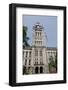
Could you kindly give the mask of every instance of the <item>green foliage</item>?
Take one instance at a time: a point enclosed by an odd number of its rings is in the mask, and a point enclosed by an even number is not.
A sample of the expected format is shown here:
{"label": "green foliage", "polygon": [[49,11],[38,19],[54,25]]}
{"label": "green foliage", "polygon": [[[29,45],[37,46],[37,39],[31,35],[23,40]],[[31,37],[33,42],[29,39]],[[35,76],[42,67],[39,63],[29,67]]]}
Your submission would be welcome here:
{"label": "green foliage", "polygon": [[27,69],[24,65],[23,68],[23,74],[27,74],[26,75],[33,73],[31,71],[31,68]]}
{"label": "green foliage", "polygon": [[50,56],[49,61],[49,67],[55,67],[55,63],[52,56]]}
{"label": "green foliage", "polygon": [[56,51],[55,62],[55,66],[57,72],[57,53]]}
{"label": "green foliage", "polygon": [[53,60],[53,56],[50,56],[49,61],[49,65],[48,63],[49,69],[50,70],[53,68],[55,68],[57,73],[57,54],[56,52],[55,60]]}
{"label": "green foliage", "polygon": [[26,72],[26,67],[23,66],[23,74],[27,73]]}
{"label": "green foliage", "polygon": [[28,46],[30,45],[28,43],[29,37],[27,37],[27,29],[29,29],[25,26],[23,26],[23,47]]}

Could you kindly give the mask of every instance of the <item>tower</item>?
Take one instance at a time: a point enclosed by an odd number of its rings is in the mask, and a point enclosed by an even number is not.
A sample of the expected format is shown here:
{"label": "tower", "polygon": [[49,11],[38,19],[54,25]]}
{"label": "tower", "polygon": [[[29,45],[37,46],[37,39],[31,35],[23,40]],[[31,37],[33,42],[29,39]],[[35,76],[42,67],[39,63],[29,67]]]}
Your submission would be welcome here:
{"label": "tower", "polygon": [[40,24],[38,21],[33,27],[33,41],[32,45],[35,46],[45,46],[46,48],[46,41],[47,43],[45,36],[44,27],[41,25]]}
{"label": "tower", "polygon": [[32,49],[32,60],[34,68],[33,69],[33,73],[38,73],[36,74],[41,73],[47,73],[48,71],[48,64],[46,52],[47,42],[46,36],[45,35],[43,26],[39,24],[41,23],[37,22],[33,27],[33,36]]}

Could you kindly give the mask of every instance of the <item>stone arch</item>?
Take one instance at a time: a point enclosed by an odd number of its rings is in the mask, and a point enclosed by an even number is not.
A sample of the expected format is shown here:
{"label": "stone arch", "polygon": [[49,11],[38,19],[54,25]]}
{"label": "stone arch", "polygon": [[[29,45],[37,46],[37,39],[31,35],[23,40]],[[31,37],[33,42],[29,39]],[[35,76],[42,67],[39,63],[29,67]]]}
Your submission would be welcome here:
{"label": "stone arch", "polygon": [[37,74],[38,73],[38,69],[40,68],[36,67],[35,68],[35,73]]}
{"label": "stone arch", "polygon": [[23,70],[23,74],[26,74],[26,67],[24,65]]}
{"label": "stone arch", "polygon": [[40,69],[40,73],[43,73],[43,67],[41,65]]}

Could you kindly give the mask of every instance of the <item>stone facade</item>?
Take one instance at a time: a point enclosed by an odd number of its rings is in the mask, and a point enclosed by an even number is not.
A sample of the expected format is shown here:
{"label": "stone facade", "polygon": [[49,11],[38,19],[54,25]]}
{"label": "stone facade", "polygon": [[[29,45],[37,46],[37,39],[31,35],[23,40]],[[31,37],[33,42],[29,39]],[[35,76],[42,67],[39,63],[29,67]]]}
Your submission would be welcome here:
{"label": "stone facade", "polygon": [[33,37],[32,46],[26,47],[23,49],[23,74],[34,74],[45,73],[49,73],[49,69],[48,65],[50,56],[54,57],[53,58],[54,61],[56,55],[57,49],[52,47],[51,49],[51,47],[47,47],[47,37],[45,32],[44,31],[43,25],[42,27],[40,24],[41,23],[35,23],[37,24],[33,26]]}

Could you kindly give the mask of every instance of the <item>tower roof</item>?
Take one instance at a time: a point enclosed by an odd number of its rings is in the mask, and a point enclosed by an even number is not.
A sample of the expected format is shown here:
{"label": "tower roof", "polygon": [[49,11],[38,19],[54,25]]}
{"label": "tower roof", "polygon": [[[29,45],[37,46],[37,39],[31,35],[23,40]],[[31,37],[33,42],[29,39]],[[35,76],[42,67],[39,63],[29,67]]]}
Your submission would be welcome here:
{"label": "tower roof", "polygon": [[43,26],[39,23],[41,22],[37,22],[33,27],[34,30],[42,30],[43,28]]}

